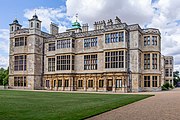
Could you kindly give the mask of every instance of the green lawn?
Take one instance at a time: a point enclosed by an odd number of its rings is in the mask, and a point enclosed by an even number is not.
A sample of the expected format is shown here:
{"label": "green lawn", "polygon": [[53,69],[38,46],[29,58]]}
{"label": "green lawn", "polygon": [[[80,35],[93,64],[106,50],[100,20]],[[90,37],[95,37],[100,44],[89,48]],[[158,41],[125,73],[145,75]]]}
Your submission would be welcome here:
{"label": "green lawn", "polygon": [[92,116],[114,109],[118,107],[123,106],[142,99],[152,96],[153,95],[130,95],[132,94],[127,95],[123,94],[124,95],[112,94],[95,94],[81,93],[83,94],[77,93],[71,93],[49,92],[40,92],[20,91],[0,90],[0,120],[26,120],[24,119],[31,120],[66,120],[68,119],[73,120],[86,118]]}

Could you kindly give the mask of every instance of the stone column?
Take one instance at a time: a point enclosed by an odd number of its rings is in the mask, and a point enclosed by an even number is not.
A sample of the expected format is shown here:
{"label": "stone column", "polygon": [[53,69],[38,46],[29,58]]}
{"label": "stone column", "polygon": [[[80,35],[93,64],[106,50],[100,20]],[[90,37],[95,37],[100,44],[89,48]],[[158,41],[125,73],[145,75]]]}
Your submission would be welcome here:
{"label": "stone column", "polygon": [[106,76],[102,78],[104,78],[104,91],[107,91],[107,77]]}
{"label": "stone column", "polygon": [[97,78],[96,76],[94,80],[95,82],[95,91],[97,91]]}
{"label": "stone column", "polygon": [[56,91],[58,91],[58,79],[56,77]]}
{"label": "stone column", "polygon": [[112,91],[115,92],[116,92],[116,78],[113,74],[113,86]]}
{"label": "stone column", "polygon": [[72,85],[71,81],[71,77],[69,77],[69,85],[68,90],[71,91],[71,85]]}
{"label": "stone column", "polygon": [[65,84],[63,83],[65,83],[64,78],[63,76],[62,81],[62,91],[64,91]]}
{"label": "stone column", "polygon": [[150,74],[150,88],[152,88],[152,76]]}
{"label": "stone column", "polygon": [[53,78],[51,78],[50,81],[50,90],[54,89],[53,88]]}
{"label": "stone column", "polygon": [[84,91],[87,91],[87,81],[85,77],[84,76],[84,81],[83,79],[84,85]]}

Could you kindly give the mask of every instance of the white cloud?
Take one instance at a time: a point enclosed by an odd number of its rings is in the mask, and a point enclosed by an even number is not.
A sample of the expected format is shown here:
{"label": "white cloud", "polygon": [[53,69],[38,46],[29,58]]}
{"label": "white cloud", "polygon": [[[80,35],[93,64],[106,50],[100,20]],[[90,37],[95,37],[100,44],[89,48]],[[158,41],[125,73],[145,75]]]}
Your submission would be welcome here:
{"label": "white cloud", "polygon": [[125,1],[119,0],[112,0],[114,1],[106,0],[67,0],[66,4],[67,8],[67,15],[72,16],[76,14],[77,12],[79,15],[79,19],[83,21],[85,23],[89,23],[90,26],[93,26],[92,25],[95,21],[111,19],[115,18],[115,16],[119,16],[122,20],[124,22],[126,22],[130,24],[133,23],[138,23],[142,25],[146,24],[150,22],[153,15],[153,9],[151,6],[151,0],[123,0]]}
{"label": "white cloud", "polygon": [[[29,19],[33,18],[31,17],[35,14],[35,10],[37,15],[38,15],[39,20],[43,21],[42,22],[42,27],[43,27],[47,30],[45,31],[50,31],[50,26],[51,22],[54,22],[59,25],[59,29],[61,33],[62,32],[65,31],[67,27],[65,27],[69,24],[65,21],[67,18],[65,11],[64,13],[65,9],[62,5],[61,7],[57,8],[47,8],[41,7],[33,9],[26,9],[25,12],[24,17],[28,18]],[[25,21],[24,23],[27,25],[27,24]]]}
{"label": "white cloud", "polygon": [[6,56],[4,56],[0,54],[0,68],[7,68],[9,64],[9,58]]}

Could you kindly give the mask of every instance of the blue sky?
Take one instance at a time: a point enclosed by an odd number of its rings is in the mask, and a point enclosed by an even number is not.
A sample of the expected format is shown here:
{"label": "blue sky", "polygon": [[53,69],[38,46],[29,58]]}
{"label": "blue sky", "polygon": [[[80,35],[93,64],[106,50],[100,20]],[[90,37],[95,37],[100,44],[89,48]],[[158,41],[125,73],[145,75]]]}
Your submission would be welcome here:
{"label": "blue sky", "polygon": [[[42,30],[48,32],[49,30],[49,23],[53,22],[59,25],[60,31],[58,32],[62,32],[71,26],[71,22],[75,21],[75,14],[78,13],[78,19],[80,23],[88,23],[91,29],[95,21],[114,19],[116,15],[122,20],[120,21],[125,22],[128,24],[139,24],[142,28],[151,27],[158,28],[161,32],[162,49],[161,53],[165,55],[173,55],[175,59],[175,69],[180,70],[180,24],[180,13],[179,15],[180,7],[180,0],[13,0],[1,0],[0,9],[0,67],[8,67],[9,45],[9,25],[16,17],[20,24],[24,27],[28,27],[28,20],[35,14],[35,9],[39,18],[42,22]],[[176,47],[173,46],[176,45]]]}
{"label": "blue sky", "polygon": [[9,23],[10,23],[16,18],[20,21],[26,21],[24,20],[28,19],[23,17],[25,9],[32,9],[40,7],[44,6],[43,7],[47,8],[51,7],[52,8],[56,8],[62,6],[62,5],[65,6],[65,0],[12,0],[14,1],[10,0],[1,0],[0,9],[0,24],[1,22],[0,27],[1,29],[5,29],[9,27]]}

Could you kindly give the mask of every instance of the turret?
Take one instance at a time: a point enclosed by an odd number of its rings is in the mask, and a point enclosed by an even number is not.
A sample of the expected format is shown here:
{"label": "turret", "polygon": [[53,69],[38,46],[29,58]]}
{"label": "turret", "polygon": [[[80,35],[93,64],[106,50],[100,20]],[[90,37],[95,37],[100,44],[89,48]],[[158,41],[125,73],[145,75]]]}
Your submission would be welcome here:
{"label": "turret", "polygon": [[41,21],[39,20],[37,15],[35,15],[37,14],[33,15],[33,18],[29,20],[29,29],[31,34],[36,34],[34,33],[38,34],[36,33],[40,34],[41,28]]}
{"label": "turret", "polygon": [[16,18],[13,22],[14,23],[9,24],[10,26],[10,33],[12,33],[17,30],[21,29],[22,25],[21,26]]}

